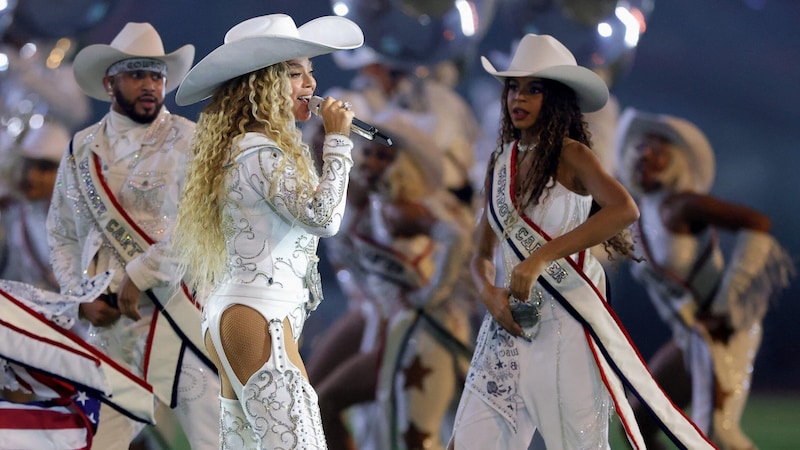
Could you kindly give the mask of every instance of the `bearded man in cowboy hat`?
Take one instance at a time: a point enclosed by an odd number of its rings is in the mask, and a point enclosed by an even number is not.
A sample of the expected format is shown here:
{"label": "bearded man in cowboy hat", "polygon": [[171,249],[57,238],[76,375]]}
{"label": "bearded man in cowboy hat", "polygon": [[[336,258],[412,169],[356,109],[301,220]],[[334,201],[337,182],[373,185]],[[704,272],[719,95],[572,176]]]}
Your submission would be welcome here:
{"label": "bearded man in cowboy hat", "polygon": [[[648,363],[653,374],[673,401],[681,408],[691,407],[692,420],[722,449],[754,449],[755,445],[743,432],[740,422],[750,390],[754,361],[761,343],[762,323],[771,298],[787,285],[793,265],[790,257],[770,234],[771,221],[767,216],[749,207],[724,201],[709,194],[715,173],[714,152],[704,134],[691,122],[671,115],[647,113],[628,107],[621,116],[616,149],[621,180],[634,195],[642,211],[637,231],[644,262],[631,267],[634,278],[644,285],[655,308],[672,333],[672,338],[658,350]],[[657,427],[640,402],[633,400],[633,406],[648,448],[662,448]],[[726,230],[736,234],[734,248],[726,264],[718,239],[717,230]]]}
{"label": "bearded man in cowboy hat", "polygon": [[[199,338],[200,313],[187,289],[170,289],[177,270],[167,246],[177,211],[195,123],[169,112],[163,105],[164,95],[175,89],[194,61],[194,46],[188,45],[166,54],[159,33],[148,23],[127,23],[110,44],[95,44],[82,49],[74,59],[74,74],[79,85],[88,96],[111,103],[110,111],[96,124],[75,133],[61,162],[47,221],[52,266],[63,294],[77,289],[85,279],[103,271],[114,272],[108,291],[80,308],[80,316],[88,325],[87,340],[137,375],[152,389],[159,401],[173,407],[193,449],[218,447],[218,377],[208,361]],[[144,425],[103,404],[95,448],[125,450]]]}

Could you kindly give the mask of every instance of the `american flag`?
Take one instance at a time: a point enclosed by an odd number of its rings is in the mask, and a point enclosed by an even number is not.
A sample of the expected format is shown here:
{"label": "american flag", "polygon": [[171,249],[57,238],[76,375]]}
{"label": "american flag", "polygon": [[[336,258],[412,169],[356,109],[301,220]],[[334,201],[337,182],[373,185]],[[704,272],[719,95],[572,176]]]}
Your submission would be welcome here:
{"label": "american flag", "polygon": [[8,290],[9,284],[0,279],[0,386],[34,393],[39,401],[26,403],[14,402],[0,399],[0,450],[89,449],[97,427],[101,399],[137,420],[153,423],[154,397],[150,386],[71,332],[58,326],[30,307],[30,298],[36,293],[27,287],[18,289],[13,293]]}
{"label": "american flag", "polygon": [[[16,403],[0,399],[0,450],[38,450],[53,449],[76,450],[90,449],[93,435],[96,431],[100,407],[99,399],[85,391],[74,391],[72,395],[51,400],[26,403]],[[59,390],[63,389],[63,383],[52,378],[53,383],[62,385]],[[47,377],[39,376],[42,381]]]}

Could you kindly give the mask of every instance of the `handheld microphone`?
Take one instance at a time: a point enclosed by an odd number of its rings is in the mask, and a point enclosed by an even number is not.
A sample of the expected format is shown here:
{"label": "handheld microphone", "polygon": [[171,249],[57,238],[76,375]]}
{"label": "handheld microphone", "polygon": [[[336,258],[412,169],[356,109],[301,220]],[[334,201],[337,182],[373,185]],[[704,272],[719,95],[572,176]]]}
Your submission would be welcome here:
{"label": "handheld microphone", "polygon": [[[374,140],[386,146],[391,146],[392,142],[390,138],[382,133],[375,127],[356,118],[353,118],[350,130],[368,140]],[[317,96],[312,96],[309,100],[308,105],[309,111],[318,116],[321,104],[325,100],[321,97]]]}

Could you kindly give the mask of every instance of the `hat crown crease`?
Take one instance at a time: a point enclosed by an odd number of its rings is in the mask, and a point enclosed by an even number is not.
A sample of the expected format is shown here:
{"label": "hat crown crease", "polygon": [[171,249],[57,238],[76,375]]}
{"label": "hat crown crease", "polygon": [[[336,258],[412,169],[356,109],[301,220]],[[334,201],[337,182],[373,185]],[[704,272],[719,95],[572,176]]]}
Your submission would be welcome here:
{"label": "hat crown crease", "polygon": [[227,32],[223,41],[225,44],[249,38],[266,36],[270,36],[294,38],[299,38],[299,33],[296,25],[291,17],[283,15],[275,15],[276,17],[257,17],[244,22],[234,27]]}
{"label": "hat crown crease", "polygon": [[508,71],[512,71],[529,72],[534,73],[552,67],[563,65],[577,66],[577,63],[573,55],[564,47],[556,44],[552,39],[548,39],[544,36],[545,40],[535,40],[527,37],[519,45],[509,66]]}
{"label": "hat crown crease", "polygon": [[112,41],[110,46],[124,53],[139,56],[165,56],[163,44],[158,34],[152,27],[147,24],[128,24]]}

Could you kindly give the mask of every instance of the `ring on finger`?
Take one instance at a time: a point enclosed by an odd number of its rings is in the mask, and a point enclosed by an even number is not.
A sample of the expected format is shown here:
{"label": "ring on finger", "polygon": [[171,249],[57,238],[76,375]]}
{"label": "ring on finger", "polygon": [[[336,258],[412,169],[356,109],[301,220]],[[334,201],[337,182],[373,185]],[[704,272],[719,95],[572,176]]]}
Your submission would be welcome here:
{"label": "ring on finger", "polygon": [[349,111],[350,110],[352,109],[352,104],[349,102],[345,101],[343,104],[344,109]]}

